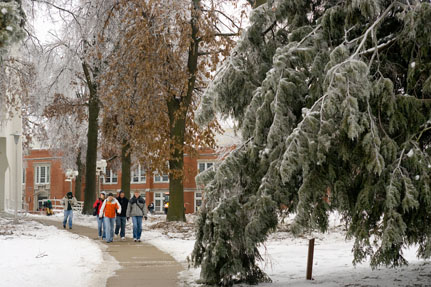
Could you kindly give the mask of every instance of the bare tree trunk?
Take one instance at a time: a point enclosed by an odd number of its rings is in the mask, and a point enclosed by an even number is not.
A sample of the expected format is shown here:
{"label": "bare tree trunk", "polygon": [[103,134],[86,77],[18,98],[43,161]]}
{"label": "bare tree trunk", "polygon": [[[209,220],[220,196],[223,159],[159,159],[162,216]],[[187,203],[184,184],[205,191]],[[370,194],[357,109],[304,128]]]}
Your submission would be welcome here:
{"label": "bare tree trunk", "polygon": [[78,174],[75,181],[75,196],[78,201],[81,201],[82,196],[81,193],[82,178],[83,164],[81,160],[81,156],[82,152],[80,147],[79,149],[76,161],[77,168]]}
{"label": "bare tree trunk", "polygon": [[122,151],[121,155],[122,167],[121,185],[121,189],[125,194],[126,197],[130,199],[130,195],[131,173],[131,161],[130,144],[126,141],[128,140],[123,140]]}
{"label": "bare tree trunk", "polygon": [[184,156],[183,148],[184,146],[185,124],[185,117],[181,115],[179,119],[178,112],[181,105],[181,101],[172,97],[168,103],[168,109],[170,121],[171,154],[171,158],[169,161],[169,168],[171,172],[169,174],[169,187],[170,199],[167,217],[167,221],[185,221],[184,206],[184,188],[183,184]]}
{"label": "bare tree trunk", "polygon": [[185,131],[187,112],[192,100],[196,79],[196,74],[198,66],[198,51],[199,47],[198,32],[198,17],[199,13],[197,13],[200,8],[201,0],[192,0],[192,17],[190,22],[192,30],[191,39],[188,55],[188,61],[187,66],[189,75],[187,90],[187,95],[178,99],[172,96],[168,101],[168,109],[170,124],[171,154],[169,162],[171,171],[169,175],[170,185],[169,183],[170,201],[167,218],[167,221],[185,221],[184,204],[184,188],[183,184]]}
{"label": "bare tree trunk", "polygon": [[93,210],[93,203],[96,199],[96,165],[97,157],[98,135],[98,120],[100,107],[99,106],[99,101],[97,93],[97,88],[96,84],[92,82],[89,70],[87,65],[84,61],[82,64],[88,87],[90,92],[89,105],[89,113],[88,132],[87,136],[88,142],[87,146],[86,163],[85,190],[85,196],[84,203],[83,214],[92,214]]}

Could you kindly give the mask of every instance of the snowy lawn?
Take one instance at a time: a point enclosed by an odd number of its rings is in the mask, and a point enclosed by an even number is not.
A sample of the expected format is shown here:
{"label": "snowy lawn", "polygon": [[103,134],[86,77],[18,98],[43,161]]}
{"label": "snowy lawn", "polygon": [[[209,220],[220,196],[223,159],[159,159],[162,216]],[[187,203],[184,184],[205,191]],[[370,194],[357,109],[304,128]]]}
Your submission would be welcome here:
{"label": "snowy lawn", "polygon": [[[329,232],[325,234],[316,233],[307,235],[302,238],[295,238],[287,232],[280,231],[271,235],[269,240],[260,249],[265,260],[259,264],[273,280],[273,284],[264,284],[258,285],[264,287],[305,286],[416,286],[431,286],[431,262],[417,259],[415,247],[404,250],[405,258],[409,261],[409,265],[396,269],[381,267],[375,270],[370,269],[368,262],[355,266],[352,265],[353,256],[351,252],[353,241],[346,241],[343,227],[336,215],[331,215]],[[150,215],[148,220],[143,223],[143,230],[142,240],[149,243],[170,254],[179,262],[183,264],[185,271],[180,273],[181,286],[200,286],[194,282],[199,278],[200,269],[187,269],[188,265],[187,258],[192,252],[194,244],[194,222],[197,216],[187,215],[187,223],[166,223],[164,215]],[[313,276],[314,280],[310,281],[305,280],[306,265],[308,248],[308,241],[312,236],[316,238],[314,257]],[[95,217],[75,214],[74,223],[96,228],[97,224]],[[132,237],[131,220],[127,224],[126,237]],[[64,217],[60,214],[49,219],[60,221]],[[287,224],[292,220],[288,219]]]}
{"label": "snowy lawn", "polygon": [[0,286],[105,286],[107,279],[119,266],[115,259],[106,254],[104,255],[102,250],[104,246],[84,237],[50,226],[46,226],[30,220],[20,220],[20,224],[14,225],[11,218],[0,217],[0,252],[2,260],[0,260],[0,271],[1,277]]}

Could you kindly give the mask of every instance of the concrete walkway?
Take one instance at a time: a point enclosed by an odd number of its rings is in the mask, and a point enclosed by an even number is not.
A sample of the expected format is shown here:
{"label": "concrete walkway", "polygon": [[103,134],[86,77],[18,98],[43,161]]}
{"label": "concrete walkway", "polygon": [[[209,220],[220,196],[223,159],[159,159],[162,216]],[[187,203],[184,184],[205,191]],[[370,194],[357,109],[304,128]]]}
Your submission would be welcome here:
{"label": "concrete walkway", "polygon": [[[78,235],[85,236],[107,246],[106,251],[118,261],[121,267],[115,274],[108,279],[107,284],[108,287],[120,286],[135,287],[133,286],[154,287],[172,287],[177,286],[178,278],[178,272],[182,270],[182,266],[169,255],[161,251],[152,245],[145,243],[138,243],[129,238],[124,241],[117,241],[107,244],[103,241],[98,239],[97,234],[97,230],[95,229],[74,224],[72,230],[65,229]],[[36,219],[31,219],[46,225],[54,226],[60,229],[63,229],[62,223],[50,220]]]}

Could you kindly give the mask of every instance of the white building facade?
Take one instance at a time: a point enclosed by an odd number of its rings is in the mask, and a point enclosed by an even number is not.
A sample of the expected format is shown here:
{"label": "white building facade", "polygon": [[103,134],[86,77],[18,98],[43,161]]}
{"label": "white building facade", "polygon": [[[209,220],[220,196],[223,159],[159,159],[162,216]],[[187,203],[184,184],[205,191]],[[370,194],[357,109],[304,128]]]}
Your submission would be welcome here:
{"label": "white building facade", "polygon": [[21,136],[22,132],[22,124],[21,117],[14,111],[13,115],[11,116],[5,107],[0,107],[0,211],[19,209],[18,210],[22,209],[22,142]]}

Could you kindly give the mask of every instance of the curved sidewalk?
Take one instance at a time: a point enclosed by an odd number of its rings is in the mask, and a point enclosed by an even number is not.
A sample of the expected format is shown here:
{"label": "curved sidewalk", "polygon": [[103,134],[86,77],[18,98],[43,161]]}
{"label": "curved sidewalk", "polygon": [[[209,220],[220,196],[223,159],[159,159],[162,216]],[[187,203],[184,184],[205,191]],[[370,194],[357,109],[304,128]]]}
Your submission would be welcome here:
{"label": "curved sidewalk", "polygon": [[[157,286],[170,287],[177,286],[178,280],[178,272],[182,270],[182,266],[169,255],[161,251],[152,245],[145,243],[137,243],[127,237],[125,241],[115,241],[107,245],[104,241],[97,239],[97,230],[95,229],[74,224],[72,230],[67,230],[76,234],[90,238],[106,245],[107,247],[106,251],[118,261],[122,267],[116,271],[114,275],[109,278],[107,282],[107,287],[122,286],[130,287],[134,286],[153,287]],[[36,219],[31,219],[46,225],[51,225],[63,230],[62,223],[50,220]]]}

